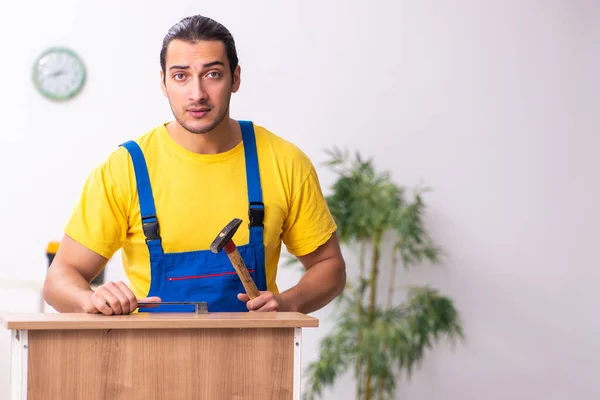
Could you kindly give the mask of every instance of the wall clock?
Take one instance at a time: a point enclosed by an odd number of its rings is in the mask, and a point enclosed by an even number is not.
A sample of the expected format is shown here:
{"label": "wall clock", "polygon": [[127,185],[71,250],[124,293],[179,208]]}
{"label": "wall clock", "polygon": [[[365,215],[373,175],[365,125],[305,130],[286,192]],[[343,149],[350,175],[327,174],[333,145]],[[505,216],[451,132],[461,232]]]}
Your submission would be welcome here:
{"label": "wall clock", "polygon": [[53,47],[43,52],[36,60],[33,67],[33,79],[36,89],[44,96],[52,100],[61,101],[67,100],[73,97],[79,93],[83,87],[86,77],[86,69],[80,57],[73,51],[69,49],[60,47]]}

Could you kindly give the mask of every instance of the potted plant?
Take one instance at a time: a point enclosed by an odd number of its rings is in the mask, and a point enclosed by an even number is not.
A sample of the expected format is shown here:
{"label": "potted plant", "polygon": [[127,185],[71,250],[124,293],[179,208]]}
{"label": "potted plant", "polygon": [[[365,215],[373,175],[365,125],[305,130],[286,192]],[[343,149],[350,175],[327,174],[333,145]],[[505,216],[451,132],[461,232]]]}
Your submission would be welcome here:
{"label": "potted plant", "polygon": [[[400,373],[404,370],[408,377],[424,356],[426,350],[431,349],[439,339],[446,338],[452,341],[463,338],[463,332],[458,312],[455,308],[452,300],[430,286],[410,287],[405,291],[405,301],[395,301],[397,268],[415,267],[424,262],[440,263],[441,249],[434,244],[426,232],[422,218],[425,207],[422,197],[424,190],[417,190],[409,200],[405,189],[392,181],[389,173],[376,171],[371,159],[364,160],[358,151],[351,160],[348,153],[335,148],[326,152],[331,158],[326,164],[336,172],[337,178],[332,187],[332,192],[326,199],[338,227],[341,245],[358,250],[359,276],[353,281],[349,280],[344,291],[336,301],[335,328],[321,340],[319,358],[307,366],[305,399],[319,398],[325,388],[334,384],[336,378],[351,368],[356,382],[356,398],[365,400],[389,398],[393,395]],[[378,293],[381,271],[386,272],[385,279],[390,278],[386,293]],[[390,263],[382,264],[382,251],[391,251]]]}

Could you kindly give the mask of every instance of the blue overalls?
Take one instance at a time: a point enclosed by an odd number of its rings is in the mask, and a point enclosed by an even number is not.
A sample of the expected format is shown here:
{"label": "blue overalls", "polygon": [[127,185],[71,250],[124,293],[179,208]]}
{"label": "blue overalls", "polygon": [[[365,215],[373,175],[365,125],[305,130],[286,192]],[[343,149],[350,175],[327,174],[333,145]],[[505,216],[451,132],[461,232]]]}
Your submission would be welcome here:
{"label": "blue overalls", "polygon": [[[165,253],[162,247],[158,217],[156,213],[153,195],[145,158],[139,146],[133,140],[122,144],[130,153],[135,173],[143,228],[150,257],[151,271],[151,282],[148,296],[158,296],[164,301],[183,301],[208,302],[208,312],[238,312],[247,311],[246,304],[237,299],[237,293],[246,293],[243,286],[224,250],[215,255],[209,249],[185,252]],[[249,271],[259,290],[266,291],[265,251],[263,235],[264,205],[262,201],[262,194],[254,129],[251,121],[239,121],[241,129],[244,149],[249,206],[249,244],[238,245],[238,249]],[[182,305],[163,305],[158,307],[138,309],[142,312],[194,312],[194,306]]]}

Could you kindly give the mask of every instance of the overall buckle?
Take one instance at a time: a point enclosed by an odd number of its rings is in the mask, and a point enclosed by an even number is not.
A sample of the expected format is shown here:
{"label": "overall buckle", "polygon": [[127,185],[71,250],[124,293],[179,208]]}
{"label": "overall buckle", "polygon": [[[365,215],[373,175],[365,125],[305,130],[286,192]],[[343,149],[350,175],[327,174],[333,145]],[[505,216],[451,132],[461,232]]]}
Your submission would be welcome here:
{"label": "overall buckle", "polygon": [[[150,215],[142,218],[142,228],[147,242],[154,240],[160,240],[160,230],[159,225],[157,219],[155,215]],[[151,219],[151,221],[145,222],[146,219]]]}
{"label": "overall buckle", "polygon": [[[252,227],[258,226],[259,227],[264,227],[264,202],[250,202],[249,213],[249,226]],[[259,207],[252,207],[257,206]]]}

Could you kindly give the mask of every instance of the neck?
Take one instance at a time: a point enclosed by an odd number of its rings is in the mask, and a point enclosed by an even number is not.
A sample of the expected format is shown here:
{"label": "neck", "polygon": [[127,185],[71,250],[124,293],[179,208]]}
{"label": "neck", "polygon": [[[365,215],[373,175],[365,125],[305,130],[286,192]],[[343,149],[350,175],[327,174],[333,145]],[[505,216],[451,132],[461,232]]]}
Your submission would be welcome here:
{"label": "neck", "polygon": [[241,132],[238,122],[230,118],[225,118],[220,124],[211,131],[201,134],[196,134],[188,131],[175,120],[166,125],[167,130],[175,142],[190,151],[199,154],[216,154],[225,152],[234,148],[241,140]]}

